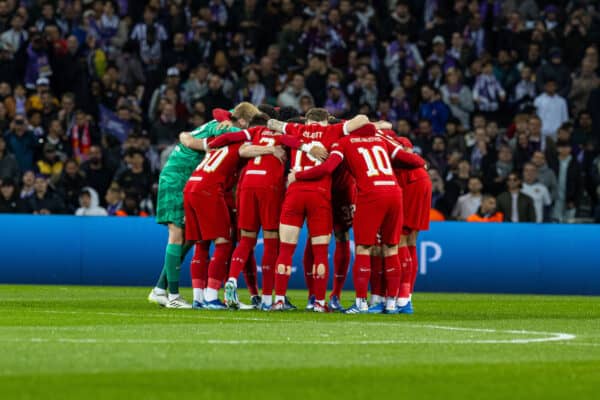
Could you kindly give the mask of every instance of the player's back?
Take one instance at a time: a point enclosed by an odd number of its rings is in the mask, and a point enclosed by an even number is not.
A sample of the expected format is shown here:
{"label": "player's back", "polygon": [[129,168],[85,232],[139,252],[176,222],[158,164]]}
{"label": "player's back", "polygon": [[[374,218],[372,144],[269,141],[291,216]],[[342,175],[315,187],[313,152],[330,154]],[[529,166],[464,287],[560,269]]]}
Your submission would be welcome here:
{"label": "player's back", "polygon": [[[344,135],[343,124],[338,124],[325,126],[317,124],[301,125],[303,124],[286,124],[284,131],[286,134],[293,135],[301,139],[303,143],[316,146],[321,146],[329,151],[336,142]],[[304,171],[312,168],[321,164],[321,162],[307,153],[300,150],[296,150],[291,152],[291,165],[293,170],[297,172]],[[325,192],[331,191],[331,187],[332,179],[331,175],[327,175],[317,180],[309,181],[297,181],[290,185],[289,190],[317,190]]]}
{"label": "player's back", "polygon": [[[241,182],[240,186],[244,188],[271,188],[279,190],[283,188],[285,167],[279,159],[272,155],[265,155],[256,157],[248,161],[241,175]],[[281,134],[268,129],[267,127],[257,126],[246,130],[252,139],[251,144],[261,146],[274,146],[279,144],[278,138]]]}
{"label": "player's back", "polygon": [[242,161],[239,154],[239,149],[243,143],[237,143],[216,149],[210,151],[192,174],[184,190],[184,191],[211,190],[221,190],[225,191],[230,189],[229,185],[234,184],[236,180],[231,178],[237,174]]}
{"label": "player's back", "polygon": [[343,157],[350,172],[355,179],[359,195],[375,192],[388,192],[397,190],[399,187],[391,162],[390,155],[395,149],[389,142],[382,138],[377,136],[369,136],[367,137],[350,135],[342,139],[332,147],[332,154],[336,152]]}

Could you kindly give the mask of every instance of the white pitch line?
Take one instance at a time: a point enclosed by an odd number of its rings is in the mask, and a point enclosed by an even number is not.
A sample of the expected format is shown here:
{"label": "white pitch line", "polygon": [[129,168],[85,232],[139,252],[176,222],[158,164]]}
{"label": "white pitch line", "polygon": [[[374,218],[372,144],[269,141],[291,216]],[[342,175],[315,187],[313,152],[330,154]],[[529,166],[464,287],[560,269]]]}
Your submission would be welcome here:
{"label": "white pitch line", "polygon": [[[538,335],[544,337],[532,338],[490,339],[475,339],[440,341],[419,341],[399,339],[384,340],[340,341],[292,341],[234,340],[184,341],[152,339],[119,339],[115,342],[109,340],[85,339],[74,338],[52,339],[34,338],[33,342],[40,342],[49,341],[70,343],[143,343],[156,344],[177,342],[184,343],[230,344],[234,345],[249,344],[279,344],[283,343],[292,344],[341,345],[398,344],[436,343],[457,344],[521,344],[568,341],[575,339],[575,335],[566,333],[554,332],[545,332],[521,330],[502,330],[487,328],[478,328],[447,326],[424,324],[403,323],[399,326],[455,331],[525,335]],[[215,320],[253,321],[274,321],[267,318],[242,318],[229,315],[217,316],[199,315],[193,316],[184,316],[188,318]],[[42,310],[31,310],[37,312],[63,314],[88,314],[118,316],[132,316],[139,317],[143,315],[128,313],[100,312],[64,311]],[[383,325],[389,327],[394,325],[380,322],[358,321],[347,321],[351,324],[372,325],[379,326]],[[323,321],[274,320],[278,322],[305,323],[328,322]],[[25,341],[32,341],[32,339],[10,339],[6,340],[0,339],[4,342]],[[151,314],[144,317],[164,317],[160,315]]]}

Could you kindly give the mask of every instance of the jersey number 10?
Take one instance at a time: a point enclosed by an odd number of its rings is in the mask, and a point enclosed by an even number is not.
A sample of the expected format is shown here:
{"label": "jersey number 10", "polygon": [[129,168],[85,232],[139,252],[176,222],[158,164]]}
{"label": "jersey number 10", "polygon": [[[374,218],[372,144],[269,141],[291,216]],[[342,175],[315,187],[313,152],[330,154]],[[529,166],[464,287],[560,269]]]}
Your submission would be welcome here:
{"label": "jersey number 10", "polygon": [[367,167],[367,176],[388,175],[388,176],[393,175],[393,171],[387,150],[380,146],[375,146],[370,149],[359,147],[357,150],[363,157]]}

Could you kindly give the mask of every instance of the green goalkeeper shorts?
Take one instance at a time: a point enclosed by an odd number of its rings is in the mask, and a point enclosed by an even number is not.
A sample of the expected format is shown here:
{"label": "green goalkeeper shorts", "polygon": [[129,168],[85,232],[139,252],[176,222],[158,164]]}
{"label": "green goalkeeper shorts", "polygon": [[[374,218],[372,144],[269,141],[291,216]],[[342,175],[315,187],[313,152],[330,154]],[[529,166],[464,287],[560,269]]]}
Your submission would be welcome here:
{"label": "green goalkeeper shorts", "polygon": [[186,171],[180,171],[169,168],[164,168],[160,175],[159,180],[156,216],[157,223],[162,224],[173,224],[179,227],[184,227],[184,215],[183,190],[191,174]]}

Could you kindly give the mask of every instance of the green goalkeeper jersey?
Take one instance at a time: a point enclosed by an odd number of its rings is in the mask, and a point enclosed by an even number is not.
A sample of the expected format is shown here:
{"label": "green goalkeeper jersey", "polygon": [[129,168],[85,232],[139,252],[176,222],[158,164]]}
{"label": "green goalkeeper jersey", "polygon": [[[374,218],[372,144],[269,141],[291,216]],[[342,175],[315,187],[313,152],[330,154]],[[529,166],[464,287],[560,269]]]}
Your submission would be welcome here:
{"label": "green goalkeeper jersey", "polygon": [[[172,169],[180,171],[189,171],[189,175],[204,158],[205,152],[193,150],[179,143],[170,155],[164,169]],[[219,121],[213,120],[197,128],[192,131],[191,134],[194,138],[199,139],[209,138],[218,136],[224,133],[240,131],[241,129],[233,126],[225,129],[218,129]]]}

